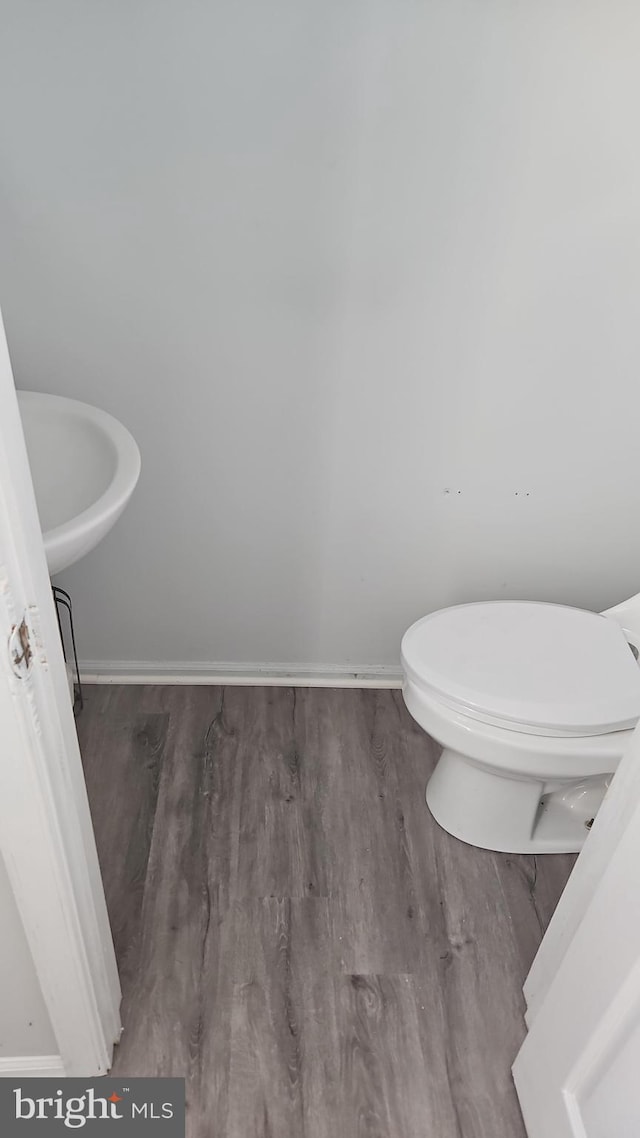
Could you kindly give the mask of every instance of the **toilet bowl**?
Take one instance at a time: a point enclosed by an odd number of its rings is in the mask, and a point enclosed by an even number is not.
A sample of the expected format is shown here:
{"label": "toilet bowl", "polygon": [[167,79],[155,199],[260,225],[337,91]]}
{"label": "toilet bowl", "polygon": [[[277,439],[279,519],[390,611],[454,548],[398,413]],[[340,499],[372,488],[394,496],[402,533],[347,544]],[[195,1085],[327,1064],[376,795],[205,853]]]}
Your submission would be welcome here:
{"label": "toilet bowl", "polygon": [[453,836],[481,848],[514,853],[576,852],[581,848],[640,714],[640,667],[630,646],[640,642],[640,598],[636,598],[602,614],[560,605],[531,602],[482,602],[440,610],[413,624],[402,640],[403,694],[407,708],[419,725],[444,748],[427,786],[426,801],[436,821]]}

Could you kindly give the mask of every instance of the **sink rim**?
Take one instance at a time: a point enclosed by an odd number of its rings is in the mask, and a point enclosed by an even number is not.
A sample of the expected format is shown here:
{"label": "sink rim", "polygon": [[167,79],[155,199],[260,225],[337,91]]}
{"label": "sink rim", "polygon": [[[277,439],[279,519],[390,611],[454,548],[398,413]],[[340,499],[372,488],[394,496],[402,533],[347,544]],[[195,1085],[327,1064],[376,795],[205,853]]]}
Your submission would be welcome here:
{"label": "sink rim", "polygon": [[[76,556],[69,558],[69,546],[77,545],[84,533],[86,539],[96,531],[103,536],[108,530],[108,523],[117,519],[129,500],[136,485],[141,471],[141,455],[136,441],[124,425],[112,415],[92,405],[73,398],[29,390],[17,389],[19,408],[38,403],[92,423],[108,437],[116,452],[116,466],[114,476],[104,492],[88,507],[67,521],[42,532],[51,576],[72,564],[93,548],[99,542],[90,543]],[[52,570],[51,563],[58,565]]]}

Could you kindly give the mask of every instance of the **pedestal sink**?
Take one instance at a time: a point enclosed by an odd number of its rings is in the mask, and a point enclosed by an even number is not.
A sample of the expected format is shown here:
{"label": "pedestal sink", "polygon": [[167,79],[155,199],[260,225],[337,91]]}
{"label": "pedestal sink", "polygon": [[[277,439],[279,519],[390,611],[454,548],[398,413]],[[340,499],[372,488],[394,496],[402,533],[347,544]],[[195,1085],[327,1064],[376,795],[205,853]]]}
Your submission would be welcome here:
{"label": "pedestal sink", "polygon": [[49,570],[51,576],[68,567],[94,548],[111,529],[126,506],[138,480],[141,462],[137,444],[127,429],[111,415],[90,405],[64,397],[18,390],[18,398]]}

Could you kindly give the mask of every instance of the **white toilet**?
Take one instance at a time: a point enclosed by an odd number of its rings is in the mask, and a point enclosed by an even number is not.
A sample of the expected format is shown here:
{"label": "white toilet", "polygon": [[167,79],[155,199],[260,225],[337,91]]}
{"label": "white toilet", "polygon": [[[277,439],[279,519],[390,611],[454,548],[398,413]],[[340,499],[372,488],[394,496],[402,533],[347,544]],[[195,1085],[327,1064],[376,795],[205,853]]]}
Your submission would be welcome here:
{"label": "white toilet", "polygon": [[574,852],[580,849],[640,714],[640,668],[636,643],[640,648],[640,594],[602,614],[555,604],[509,601],[472,603],[436,611],[411,626],[402,640],[403,694],[408,709],[417,722],[444,748],[427,786],[426,801],[438,824],[457,838],[482,848],[513,853]]}

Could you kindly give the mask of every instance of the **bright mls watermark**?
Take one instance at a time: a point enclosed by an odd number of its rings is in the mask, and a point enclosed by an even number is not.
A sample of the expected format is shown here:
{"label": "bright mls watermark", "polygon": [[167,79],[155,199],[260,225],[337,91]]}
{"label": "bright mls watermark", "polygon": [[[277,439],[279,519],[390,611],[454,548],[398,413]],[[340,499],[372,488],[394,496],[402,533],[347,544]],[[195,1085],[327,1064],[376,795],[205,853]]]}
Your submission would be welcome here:
{"label": "bright mls watermark", "polygon": [[185,1138],[185,1084],[182,1078],[122,1078],[72,1079],[28,1078],[18,1080],[0,1078],[0,1134],[5,1138],[30,1138],[81,1130],[88,1138],[95,1134],[140,1138],[152,1135],[156,1138]]}

